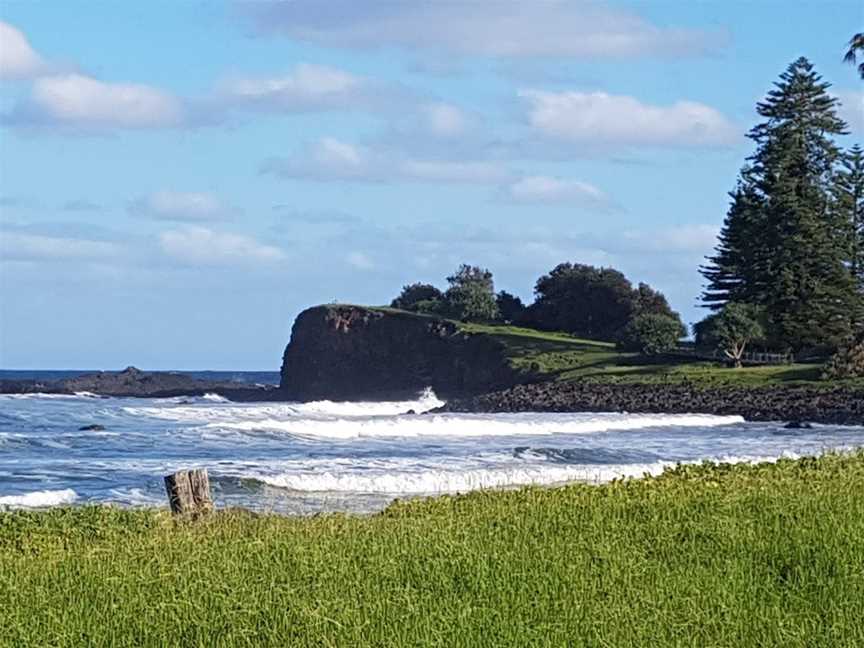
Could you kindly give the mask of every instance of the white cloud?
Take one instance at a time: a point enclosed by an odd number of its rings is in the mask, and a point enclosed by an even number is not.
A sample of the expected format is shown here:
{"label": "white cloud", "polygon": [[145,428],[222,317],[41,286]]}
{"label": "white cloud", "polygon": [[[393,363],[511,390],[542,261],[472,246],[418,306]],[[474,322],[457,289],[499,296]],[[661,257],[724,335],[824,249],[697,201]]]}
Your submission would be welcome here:
{"label": "white cloud", "polygon": [[469,118],[463,110],[451,104],[439,102],[423,105],[421,111],[428,129],[432,134],[441,137],[453,137],[463,135],[469,126]]}
{"label": "white cloud", "polygon": [[842,102],[838,110],[840,116],[848,123],[850,133],[855,137],[864,137],[864,92],[849,90],[836,92],[835,96]]}
{"label": "white cloud", "polygon": [[362,252],[355,251],[348,254],[346,258],[348,265],[359,270],[370,270],[375,268],[375,263],[368,255]]}
{"label": "white cloud", "polygon": [[39,55],[33,50],[26,37],[21,31],[8,23],[0,21],[0,79],[19,79],[32,77],[44,70],[45,64]]}
{"label": "white cloud", "polygon": [[389,0],[333,0],[323,3],[318,0],[295,0],[282,3],[264,3],[255,7],[258,28],[263,33],[279,33],[295,39],[339,47],[366,48],[393,46],[421,50],[441,50],[458,54],[498,57],[562,57],[586,59],[655,56],[673,57],[702,55],[716,50],[727,41],[725,34],[689,29],[657,26],[629,11],[603,6],[594,2],[488,0],[465,2],[393,2]]}
{"label": "white cloud", "polygon": [[574,205],[594,208],[607,209],[613,207],[612,202],[606,194],[596,187],[586,182],[546,176],[526,176],[515,181],[506,188],[505,197],[513,202],[522,203],[533,203],[567,205]]}
{"label": "white cloud", "polygon": [[181,101],[169,94],[154,87],[138,84],[104,82],[78,73],[38,78],[34,83],[29,101],[18,108],[11,118],[17,123],[41,125],[61,125],[88,128],[149,128],[181,125],[184,120],[184,109]]}
{"label": "white cloud", "polygon": [[121,255],[122,249],[119,245],[109,242],[79,238],[52,236],[18,232],[0,231],[0,257],[4,260],[39,260],[50,261],[73,260],[105,260],[115,258]]}
{"label": "white cloud", "polygon": [[398,163],[396,167],[397,175],[406,179],[429,182],[479,184],[488,184],[500,182],[509,178],[511,173],[497,163],[481,161],[435,161],[406,159]]}
{"label": "white cloud", "polygon": [[129,212],[135,215],[164,220],[185,221],[209,221],[223,219],[233,214],[236,210],[226,206],[216,197],[208,193],[188,192],[179,192],[167,190],[162,190],[139,198],[131,202],[128,207]]}
{"label": "white cloud", "polygon": [[738,136],[738,129],[719,111],[701,103],[681,100],[670,106],[647,105],[630,96],[612,95],[602,92],[585,93],[579,92],[549,92],[533,90],[523,90],[519,94],[529,105],[529,123],[538,132],[547,137],[578,144],[609,146],[720,146],[732,143]]}
{"label": "white cloud", "polygon": [[704,254],[709,252],[716,244],[720,229],[718,225],[704,224],[684,224],[678,226],[658,229],[653,231],[631,230],[623,232],[619,244],[623,249],[635,249],[644,251],[666,253],[670,252],[681,253],[693,253]]}
{"label": "white cloud", "polygon": [[232,102],[289,111],[297,111],[342,108],[352,108],[368,99],[363,95],[368,84],[365,79],[338,69],[326,66],[303,63],[296,65],[290,74],[278,77],[262,78],[237,78],[222,83],[220,90],[222,95]]}
{"label": "white cloud", "polygon": [[508,180],[512,174],[499,164],[482,161],[461,161],[416,159],[387,150],[375,150],[368,147],[347,143],[332,137],[326,137],[288,158],[273,158],[262,164],[262,172],[268,173],[287,178],[327,181],[385,182],[404,181],[444,183],[484,184],[499,183]]}
{"label": "white cloud", "polygon": [[262,244],[250,237],[240,234],[219,232],[199,226],[189,226],[181,229],[163,232],[159,236],[159,243],[162,250],[166,255],[184,263],[199,265],[226,265],[272,263],[285,259],[285,253],[278,247]]}

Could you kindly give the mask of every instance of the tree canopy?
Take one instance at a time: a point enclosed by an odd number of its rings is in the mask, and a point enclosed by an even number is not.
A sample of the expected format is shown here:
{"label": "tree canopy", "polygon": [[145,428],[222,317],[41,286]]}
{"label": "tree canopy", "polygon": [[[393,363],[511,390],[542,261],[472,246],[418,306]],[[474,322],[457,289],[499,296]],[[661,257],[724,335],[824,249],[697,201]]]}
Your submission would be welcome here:
{"label": "tree canopy", "polygon": [[764,119],[747,134],[757,147],[741,173],[715,251],[701,271],[708,283],[702,301],[713,310],[731,303],[751,304],[765,308],[770,338],[775,345],[796,350],[836,346],[849,336],[863,304],[850,271],[851,259],[847,222],[850,213],[837,210],[833,187],[842,153],[832,137],[846,133],[846,126],[836,113],[838,102],[807,59],[801,57],[790,65],[763,101],[757,104],[757,113]]}
{"label": "tree canopy", "polygon": [[493,276],[489,270],[474,266],[462,264],[453,275],[446,277],[450,287],[444,294],[444,301],[446,305],[446,311],[450,317],[467,321],[491,321],[497,319],[499,311],[495,296]]}
{"label": "tree canopy", "polygon": [[749,304],[730,302],[719,311],[694,326],[697,346],[721,351],[736,367],[740,367],[747,347],[750,343],[762,339],[765,334],[764,322],[765,314],[760,307]]}
{"label": "tree canopy", "polygon": [[444,294],[437,288],[430,284],[418,283],[414,283],[404,286],[400,295],[391,302],[391,307],[406,310],[416,311],[421,310],[424,303],[440,301]]}
{"label": "tree canopy", "polygon": [[586,338],[615,341],[628,323],[636,316],[642,314],[654,314],[666,316],[680,322],[680,317],[670,307],[665,297],[646,284],[640,284],[636,290],[622,272],[611,268],[598,268],[588,265],[568,263],[562,263],[555,267],[550,273],[539,278],[535,286],[535,301],[528,309],[526,319],[531,325],[544,330],[561,330]]}

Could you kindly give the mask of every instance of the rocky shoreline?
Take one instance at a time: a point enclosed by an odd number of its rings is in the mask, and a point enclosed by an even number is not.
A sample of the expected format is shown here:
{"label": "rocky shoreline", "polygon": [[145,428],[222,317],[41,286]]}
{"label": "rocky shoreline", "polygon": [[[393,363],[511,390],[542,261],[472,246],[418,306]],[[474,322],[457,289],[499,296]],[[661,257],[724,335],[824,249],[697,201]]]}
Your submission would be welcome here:
{"label": "rocky shoreline", "polygon": [[[545,382],[521,385],[472,397],[452,399],[431,413],[578,412],[691,413],[743,416],[747,421],[784,421],[850,425],[864,425],[864,388],[843,387],[781,386],[746,387],[729,385],[708,387],[694,384],[609,384],[582,382]],[[281,402],[298,400],[297,395],[273,385],[249,385],[244,383],[208,381],[170,372],[146,372],[130,367],[120,372],[101,372],[53,382],[26,380],[0,380],[0,394],[26,394],[30,393],[71,394],[86,392],[97,396],[146,398],[193,397],[216,394],[234,402]],[[381,400],[404,400],[414,396],[403,390],[378,394]]]}
{"label": "rocky shoreline", "polygon": [[516,412],[577,412],[694,413],[743,416],[747,421],[784,421],[850,425],[864,425],[864,389],[844,387],[819,388],[800,386],[741,387],[737,386],[707,387],[689,384],[665,385],[632,384],[560,383],[550,382],[521,385],[505,390],[469,398],[452,400],[434,412],[489,413]]}

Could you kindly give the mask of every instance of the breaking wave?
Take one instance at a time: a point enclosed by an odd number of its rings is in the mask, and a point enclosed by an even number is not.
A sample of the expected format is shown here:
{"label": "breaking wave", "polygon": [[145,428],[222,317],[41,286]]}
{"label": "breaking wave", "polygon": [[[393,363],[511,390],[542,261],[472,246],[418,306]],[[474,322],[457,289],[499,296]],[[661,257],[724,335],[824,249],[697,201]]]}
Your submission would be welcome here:
{"label": "breaking wave", "polygon": [[681,415],[573,414],[502,414],[492,415],[470,414],[447,414],[429,416],[371,417],[364,419],[283,419],[267,418],[234,422],[222,421],[209,423],[206,427],[226,430],[280,432],[298,436],[348,439],[364,437],[434,437],[523,436],[565,434],[580,434],[662,427],[709,427],[734,424],[744,422],[741,416]]}
{"label": "breaking wave", "polygon": [[77,493],[71,489],[65,489],[61,490],[48,490],[38,491],[17,495],[0,496],[0,508],[38,508],[55,506],[72,503],[78,499]]}
{"label": "breaking wave", "polygon": [[[293,472],[276,475],[258,475],[249,477],[266,484],[292,491],[319,492],[332,492],[401,495],[428,495],[467,492],[476,490],[497,489],[533,485],[556,485],[575,481],[594,484],[604,483],[617,479],[656,476],[680,462],[662,461],[647,463],[633,463],[609,465],[550,465],[538,464],[518,466],[507,466],[453,470],[435,468],[423,470],[390,471],[371,474],[364,472],[331,472],[301,473]],[[785,453],[779,456],[727,456],[716,459],[722,463],[755,463],[774,462],[782,458],[799,458],[796,453]],[[681,462],[687,464],[701,463],[701,460]]]}

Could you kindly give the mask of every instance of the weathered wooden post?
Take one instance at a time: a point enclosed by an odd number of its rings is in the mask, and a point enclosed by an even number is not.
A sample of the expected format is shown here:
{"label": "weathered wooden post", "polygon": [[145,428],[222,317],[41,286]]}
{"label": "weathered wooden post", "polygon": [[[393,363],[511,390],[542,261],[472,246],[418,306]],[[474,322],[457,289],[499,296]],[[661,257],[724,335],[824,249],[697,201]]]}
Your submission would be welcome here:
{"label": "weathered wooden post", "polygon": [[210,492],[209,479],[206,469],[179,471],[164,478],[165,485],[172,513],[176,515],[190,515],[194,517],[208,513],[213,510],[213,504]]}

